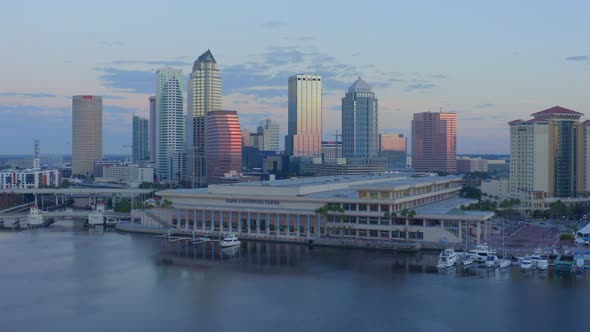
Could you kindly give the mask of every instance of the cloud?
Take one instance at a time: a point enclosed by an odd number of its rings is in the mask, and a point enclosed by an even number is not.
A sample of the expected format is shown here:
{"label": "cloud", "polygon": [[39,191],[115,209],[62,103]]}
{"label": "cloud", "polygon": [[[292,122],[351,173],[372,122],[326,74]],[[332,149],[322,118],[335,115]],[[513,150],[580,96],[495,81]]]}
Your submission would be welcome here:
{"label": "cloud", "polygon": [[294,36],[290,37],[286,37],[286,40],[297,41],[309,41],[314,40],[314,38],[310,36]]}
{"label": "cloud", "polygon": [[493,108],[497,105],[496,104],[490,103],[484,103],[476,105],[475,104],[475,108],[480,109]]}
{"label": "cloud", "polygon": [[436,85],[432,83],[414,83],[416,84],[411,84],[406,86],[405,91],[410,92],[411,92],[419,90],[425,91],[423,90],[430,90],[437,86]]}
{"label": "cloud", "polygon": [[428,76],[431,78],[438,79],[448,79],[448,75],[442,74],[432,74]]}
{"label": "cloud", "polygon": [[54,98],[58,96],[54,94],[44,93],[35,92],[37,93],[26,93],[6,92],[0,92],[0,97],[4,97],[9,96],[14,97],[12,96],[31,98]]}
{"label": "cloud", "polygon": [[118,60],[111,63],[116,66],[127,65],[147,65],[151,66],[170,67],[180,67],[192,65],[193,63],[179,60],[158,60],[150,61],[130,60]]}
{"label": "cloud", "polygon": [[576,56],[570,56],[565,59],[568,61],[578,61],[585,62],[590,60],[590,56],[588,55],[578,55]]}
{"label": "cloud", "polygon": [[99,78],[103,83],[107,87],[129,92],[149,94],[153,94],[155,90],[155,71],[149,70],[130,70],[110,67],[108,68],[96,68],[94,69],[101,72]]}
{"label": "cloud", "polygon": [[99,40],[100,44],[111,47],[116,46],[123,46],[124,44],[123,42],[115,40],[110,41],[108,40]]}
{"label": "cloud", "polygon": [[104,95],[102,96],[104,100],[126,100],[127,98],[128,97],[120,96],[108,95]]}
{"label": "cloud", "polygon": [[260,26],[263,27],[261,28],[272,30],[280,28],[286,26],[286,22],[278,20],[271,20],[263,22]]}

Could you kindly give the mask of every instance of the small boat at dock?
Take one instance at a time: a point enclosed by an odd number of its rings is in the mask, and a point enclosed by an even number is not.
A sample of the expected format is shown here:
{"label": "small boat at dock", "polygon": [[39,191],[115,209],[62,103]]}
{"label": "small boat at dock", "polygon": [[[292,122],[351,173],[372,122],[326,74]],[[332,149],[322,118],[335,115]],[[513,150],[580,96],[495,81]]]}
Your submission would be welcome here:
{"label": "small boat at dock", "polygon": [[227,236],[221,241],[220,242],[220,246],[223,248],[237,246],[241,244],[241,243],[236,236],[232,234],[232,235]]}
{"label": "small boat at dock", "polygon": [[442,269],[448,268],[454,266],[457,262],[459,258],[458,254],[456,253],[454,249],[450,248],[444,250],[440,253],[438,262],[436,266],[437,268]]}
{"label": "small boat at dock", "polygon": [[520,264],[520,268],[524,271],[527,271],[532,269],[533,267],[533,262],[531,258],[527,256],[525,256],[522,260]]}

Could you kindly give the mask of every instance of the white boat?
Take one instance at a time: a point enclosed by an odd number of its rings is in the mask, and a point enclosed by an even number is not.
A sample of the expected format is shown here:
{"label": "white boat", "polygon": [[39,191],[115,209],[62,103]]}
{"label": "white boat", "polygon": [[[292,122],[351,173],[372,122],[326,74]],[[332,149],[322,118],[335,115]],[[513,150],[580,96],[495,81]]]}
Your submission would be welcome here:
{"label": "white boat", "polygon": [[474,262],[474,261],[471,255],[466,255],[462,262],[463,266],[468,266],[473,264]]}
{"label": "white boat", "polygon": [[498,265],[500,269],[503,269],[511,266],[512,264],[512,262],[510,258],[508,257],[504,257],[498,261]]}
{"label": "white boat", "polygon": [[532,269],[533,265],[533,262],[531,258],[527,256],[523,258],[520,264],[520,268],[525,271],[528,270]]}
{"label": "white boat", "polygon": [[548,268],[548,257],[545,255],[535,254],[530,257],[533,262],[534,267],[535,267],[540,270],[547,270]]}
{"label": "white boat", "polygon": [[491,268],[495,268],[496,266],[497,260],[498,260],[496,255],[489,255],[487,258],[487,260],[485,262],[486,267]]}
{"label": "white boat", "polygon": [[240,245],[241,243],[235,235],[230,235],[226,237],[221,241],[220,242],[220,246],[223,248],[229,247],[236,246]]}
{"label": "white boat", "polygon": [[496,251],[491,249],[486,245],[488,244],[482,244],[478,245],[476,245],[476,247],[468,252],[472,255],[474,261],[479,263],[483,263],[487,261],[488,256],[497,254],[496,253]]}
{"label": "white boat", "polygon": [[436,266],[438,268],[448,268],[454,266],[456,262],[457,262],[459,258],[457,254],[454,249],[450,248],[451,249],[446,249],[444,250],[440,253],[438,262]]}
{"label": "white boat", "polygon": [[202,236],[204,237],[200,237],[196,240],[201,241],[210,241],[210,238],[207,236]]}

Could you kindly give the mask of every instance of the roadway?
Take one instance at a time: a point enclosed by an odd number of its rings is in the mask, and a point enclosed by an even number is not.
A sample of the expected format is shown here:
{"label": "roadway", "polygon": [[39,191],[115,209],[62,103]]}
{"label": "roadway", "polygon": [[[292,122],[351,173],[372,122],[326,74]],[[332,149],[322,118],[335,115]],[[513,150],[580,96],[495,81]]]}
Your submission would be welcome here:
{"label": "roadway", "polygon": [[[89,214],[93,213],[93,211],[54,211],[48,212],[44,211],[41,213],[44,218],[69,217],[82,217],[87,218]],[[130,218],[130,213],[110,212],[108,211],[103,214],[107,217],[114,218]],[[18,214],[14,213],[9,214],[1,214],[0,219],[26,218],[28,213],[20,213]]]}
{"label": "roadway", "polygon": [[104,195],[108,194],[135,195],[147,195],[154,191],[153,189],[149,189],[127,188],[123,189],[111,188],[44,188],[40,189],[1,189],[0,193],[30,194],[44,194],[67,195]]}

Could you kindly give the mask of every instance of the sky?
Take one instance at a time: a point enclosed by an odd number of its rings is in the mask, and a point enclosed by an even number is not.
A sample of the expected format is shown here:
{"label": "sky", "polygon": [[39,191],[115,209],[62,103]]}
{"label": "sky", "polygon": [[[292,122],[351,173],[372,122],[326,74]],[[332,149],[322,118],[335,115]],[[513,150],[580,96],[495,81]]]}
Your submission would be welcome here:
{"label": "sky", "polygon": [[34,139],[41,139],[41,153],[71,153],[71,96],[81,94],[104,95],[104,153],[130,153],[132,114],[148,116],[149,106],[148,97],[155,93],[155,71],[162,67],[180,68],[188,76],[195,58],[210,48],[221,71],[224,109],[238,110],[242,129],[254,129],[261,119],[272,118],[281,124],[281,138],[287,131],[287,78],[294,73],[315,73],[323,76],[323,139],[332,139],[341,122],[341,97],[359,75],[372,86],[379,100],[379,126],[381,132],[400,132],[410,136],[412,113],[442,110],[456,112],[458,117],[458,153],[509,153],[509,121],[518,118],[527,119],[532,113],[557,105],[590,115],[590,46],[588,42],[590,1],[310,1],[306,0],[290,1],[148,1],[95,1],[38,0],[34,1],[2,1],[0,13],[0,116],[0,154],[32,153]]}

